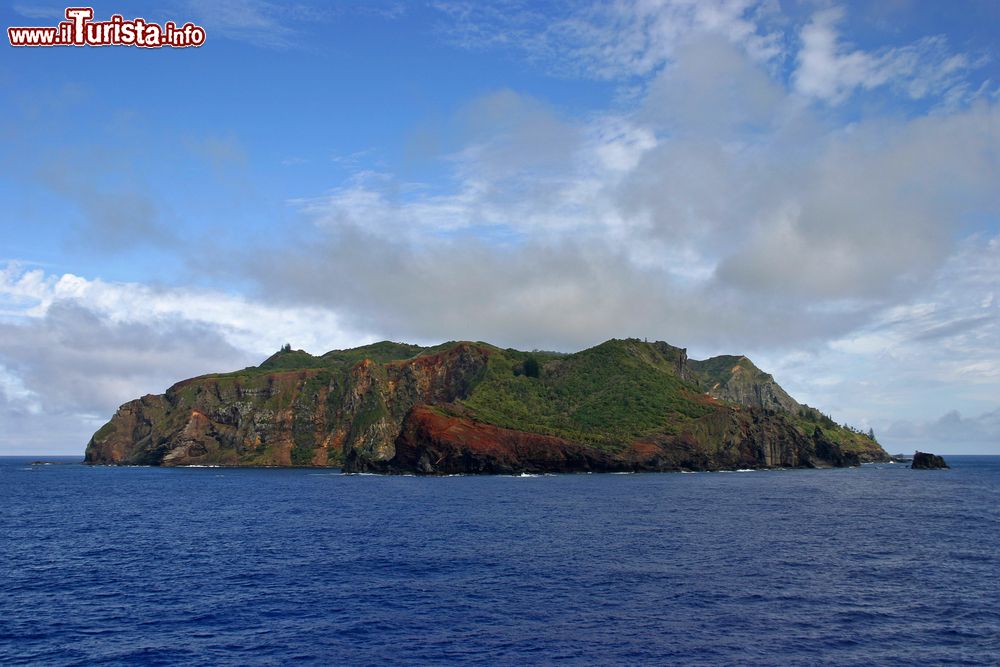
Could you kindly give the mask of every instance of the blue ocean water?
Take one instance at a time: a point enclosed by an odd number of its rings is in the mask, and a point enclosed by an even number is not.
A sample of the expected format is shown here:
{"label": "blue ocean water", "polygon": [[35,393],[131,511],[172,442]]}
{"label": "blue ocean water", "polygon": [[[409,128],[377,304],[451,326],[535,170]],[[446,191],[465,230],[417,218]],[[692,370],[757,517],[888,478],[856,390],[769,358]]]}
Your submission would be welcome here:
{"label": "blue ocean water", "polygon": [[535,664],[850,665],[947,664],[1000,664],[1000,457],[949,457],[950,471],[912,471],[902,465],[866,465],[856,469],[730,473],[417,478],[343,475],[327,470],[122,468],[29,464],[30,459],[0,458],[0,664],[221,664]]}

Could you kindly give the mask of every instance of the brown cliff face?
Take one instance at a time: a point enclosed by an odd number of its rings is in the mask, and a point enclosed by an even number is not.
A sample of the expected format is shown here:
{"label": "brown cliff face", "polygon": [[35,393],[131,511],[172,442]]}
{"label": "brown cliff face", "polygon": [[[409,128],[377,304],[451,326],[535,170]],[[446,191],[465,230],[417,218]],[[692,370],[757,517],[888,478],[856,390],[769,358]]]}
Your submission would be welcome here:
{"label": "brown cliff face", "polygon": [[[731,366],[728,358],[719,363],[690,361],[682,348],[632,339],[608,342],[572,356],[546,353],[533,376],[524,375],[526,353],[475,343],[454,343],[430,349],[388,343],[314,357],[299,351],[276,355],[258,368],[182,381],[160,396],[146,396],[123,405],[87,445],[87,463],[155,465],[338,466],[347,471],[412,472],[423,474],[736,469],[766,467],[808,467],[857,464],[858,452],[875,457],[885,453],[872,440],[861,444],[838,426],[814,429],[788,411],[759,406],[762,387],[736,377],[744,405],[706,395],[703,383]],[[767,374],[763,380],[786,396]]]}
{"label": "brown cliff face", "polygon": [[303,395],[316,372],[279,372],[251,381],[190,380],[177,384],[161,396],[147,396],[122,406],[109,423],[95,434],[87,448],[86,462],[150,465],[189,465],[206,464],[229,465],[290,465],[297,439],[325,430],[325,420],[312,414],[310,408],[323,400],[322,390],[310,395],[313,400],[303,401]]}
{"label": "brown cliff face", "polygon": [[639,456],[633,460],[643,469],[702,470],[789,467],[815,467],[829,464],[816,454],[814,443],[799,432],[779,414],[754,408],[724,407],[699,419],[676,435],[654,436],[639,440],[629,448]]}
{"label": "brown cliff face", "polygon": [[110,422],[100,429],[93,437],[87,447],[85,455],[85,463],[145,463],[145,459],[136,457],[137,451],[145,451],[148,446],[153,422],[162,418],[169,406],[164,396],[148,395],[122,405],[115,414]]}
{"label": "brown cliff face", "polygon": [[415,472],[421,474],[498,474],[624,470],[626,465],[608,452],[570,442],[561,438],[503,428],[448,414],[439,408],[419,404],[410,412],[396,441],[395,454],[390,460],[374,461],[357,458],[350,462],[351,469],[357,471],[398,472]]}
{"label": "brown cliff face", "polygon": [[453,401],[465,396],[485,367],[490,349],[461,343],[439,353],[382,365],[365,358],[338,373],[334,370],[279,371],[262,375],[207,377],[180,382],[161,396],[147,396],[123,405],[108,424],[96,433],[87,447],[85,462],[144,465],[340,465],[347,454],[375,461],[391,458],[404,415],[416,404]]}
{"label": "brown cliff face", "polygon": [[689,365],[691,375],[708,394],[718,399],[752,407],[790,412],[796,412],[803,407],[784,391],[771,375],[760,370],[745,356],[724,355],[705,361],[693,361]]}
{"label": "brown cliff face", "polygon": [[663,435],[636,440],[616,453],[557,437],[519,431],[482,423],[463,415],[453,406],[418,405],[410,412],[396,441],[395,454],[391,459],[380,461],[352,458],[348,467],[354,471],[431,474],[495,474],[609,471],[663,471],[806,467],[826,467],[858,464],[857,458],[842,454],[833,443],[805,437],[779,415],[756,409],[722,409],[703,418],[691,429],[675,435]]}
{"label": "brown cliff face", "polygon": [[350,470],[397,473],[414,472],[427,475],[544,473],[611,471],[726,470],[758,468],[828,467],[838,465],[857,465],[858,459],[842,453],[833,443],[805,437],[779,415],[762,410],[725,408],[700,419],[692,428],[675,435],[654,436],[637,440],[617,452],[610,452],[557,437],[519,431],[481,423],[461,414],[461,408],[446,405],[434,407],[418,404],[407,416],[396,442],[396,453],[390,460],[376,461],[354,458],[349,463]]}

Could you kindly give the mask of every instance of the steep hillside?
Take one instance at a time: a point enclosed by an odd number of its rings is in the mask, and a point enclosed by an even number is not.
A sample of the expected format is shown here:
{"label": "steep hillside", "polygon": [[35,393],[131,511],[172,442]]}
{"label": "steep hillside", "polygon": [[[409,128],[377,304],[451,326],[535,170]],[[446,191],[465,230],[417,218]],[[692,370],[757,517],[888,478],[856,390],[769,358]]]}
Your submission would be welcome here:
{"label": "steep hillside", "polygon": [[836,425],[815,410],[800,405],[745,357],[718,357],[704,361],[689,360],[683,348],[631,339],[609,341],[575,354],[529,353],[479,343],[452,342],[430,348],[387,342],[313,356],[302,351],[282,350],[257,367],[181,381],[162,395],[141,397],[124,405],[87,445],[87,463],[170,465],[290,465],[341,466],[350,471],[412,472],[429,473],[605,470],[659,470],[848,465],[863,460],[884,460],[885,452],[871,439]]}
{"label": "steep hillside", "polygon": [[743,405],[790,412],[796,412],[802,407],[777,384],[771,375],[760,370],[745,356],[722,355],[703,361],[691,360],[689,364],[690,375],[705,392],[714,397]]}

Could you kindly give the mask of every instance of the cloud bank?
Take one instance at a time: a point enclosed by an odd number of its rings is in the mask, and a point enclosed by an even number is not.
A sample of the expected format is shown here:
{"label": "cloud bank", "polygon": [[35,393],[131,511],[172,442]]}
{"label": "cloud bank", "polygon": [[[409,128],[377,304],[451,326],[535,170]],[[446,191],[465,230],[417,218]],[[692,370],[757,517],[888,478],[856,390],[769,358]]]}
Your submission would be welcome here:
{"label": "cloud bank", "polygon": [[323,196],[293,202],[305,218],[295,242],[284,248],[269,247],[238,258],[264,295],[337,311],[356,328],[431,339],[488,337],[503,344],[576,348],[614,336],[645,335],[709,346],[780,347],[839,337],[869,322],[886,308],[919,296],[977,219],[1000,212],[996,179],[1000,142],[997,105],[982,101],[948,114],[837,123],[793,88],[777,82],[749,54],[714,36],[676,46],[672,64],[650,82],[647,93],[634,109],[582,118],[565,117],[536,99],[507,90],[485,95],[455,113],[456,126],[477,119],[465,142],[442,158],[451,168],[452,188],[444,190],[383,173],[361,172]]}
{"label": "cloud bank", "polygon": [[[283,308],[223,292],[185,288],[153,288],[146,285],[89,280],[70,274],[54,275],[8,262],[0,271],[0,421],[5,426],[0,441],[0,453],[14,453],[39,440],[47,444],[49,452],[79,452],[89,434],[105,422],[121,403],[148,393],[160,393],[178,380],[206,373],[234,370],[259,363],[286,342],[311,350],[347,347],[372,340],[361,333],[344,331],[332,313],[305,308]],[[45,435],[38,434],[42,423]]]}

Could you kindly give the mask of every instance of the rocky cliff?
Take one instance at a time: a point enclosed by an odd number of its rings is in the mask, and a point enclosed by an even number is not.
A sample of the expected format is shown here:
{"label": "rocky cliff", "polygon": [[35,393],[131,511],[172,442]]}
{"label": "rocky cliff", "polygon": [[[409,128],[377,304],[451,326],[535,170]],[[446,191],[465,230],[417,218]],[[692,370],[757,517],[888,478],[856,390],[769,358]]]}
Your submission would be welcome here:
{"label": "rocky cliff", "polygon": [[913,469],[923,469],[927,470],[942,469],[948,469],[949,467],[943,457],[930,453],[917,451],[914,455],[910,467]]}
{"label": "rocky cliff", "polygon": [[181,381],[162,395],[148,395],[124,404],[87,445],[85,460],[90,463],[166,465],[339,466],[348,471],[413,472],[426,474],[646,470],[837,466],[887,458],[884,451],[870,439],[827,422],[821,423],[744,357],[719,357],[704,361],[689,360],[683,348],[631,340],[613,340],[575,354],[527,353],[479,343],[459,342],[428,348],[385,342],[315,357],[300,351],[281,351],[256,368]]}
{"label": "rocky cliff", "polygon": [[774,380],[772,376],[760,370],[745,356],[722,355],[703,361],[693,361],[689,363],[691,377],[711,396],[738,404],[761,408],[791,412],[797,412],[803,407],[784,391]]}

